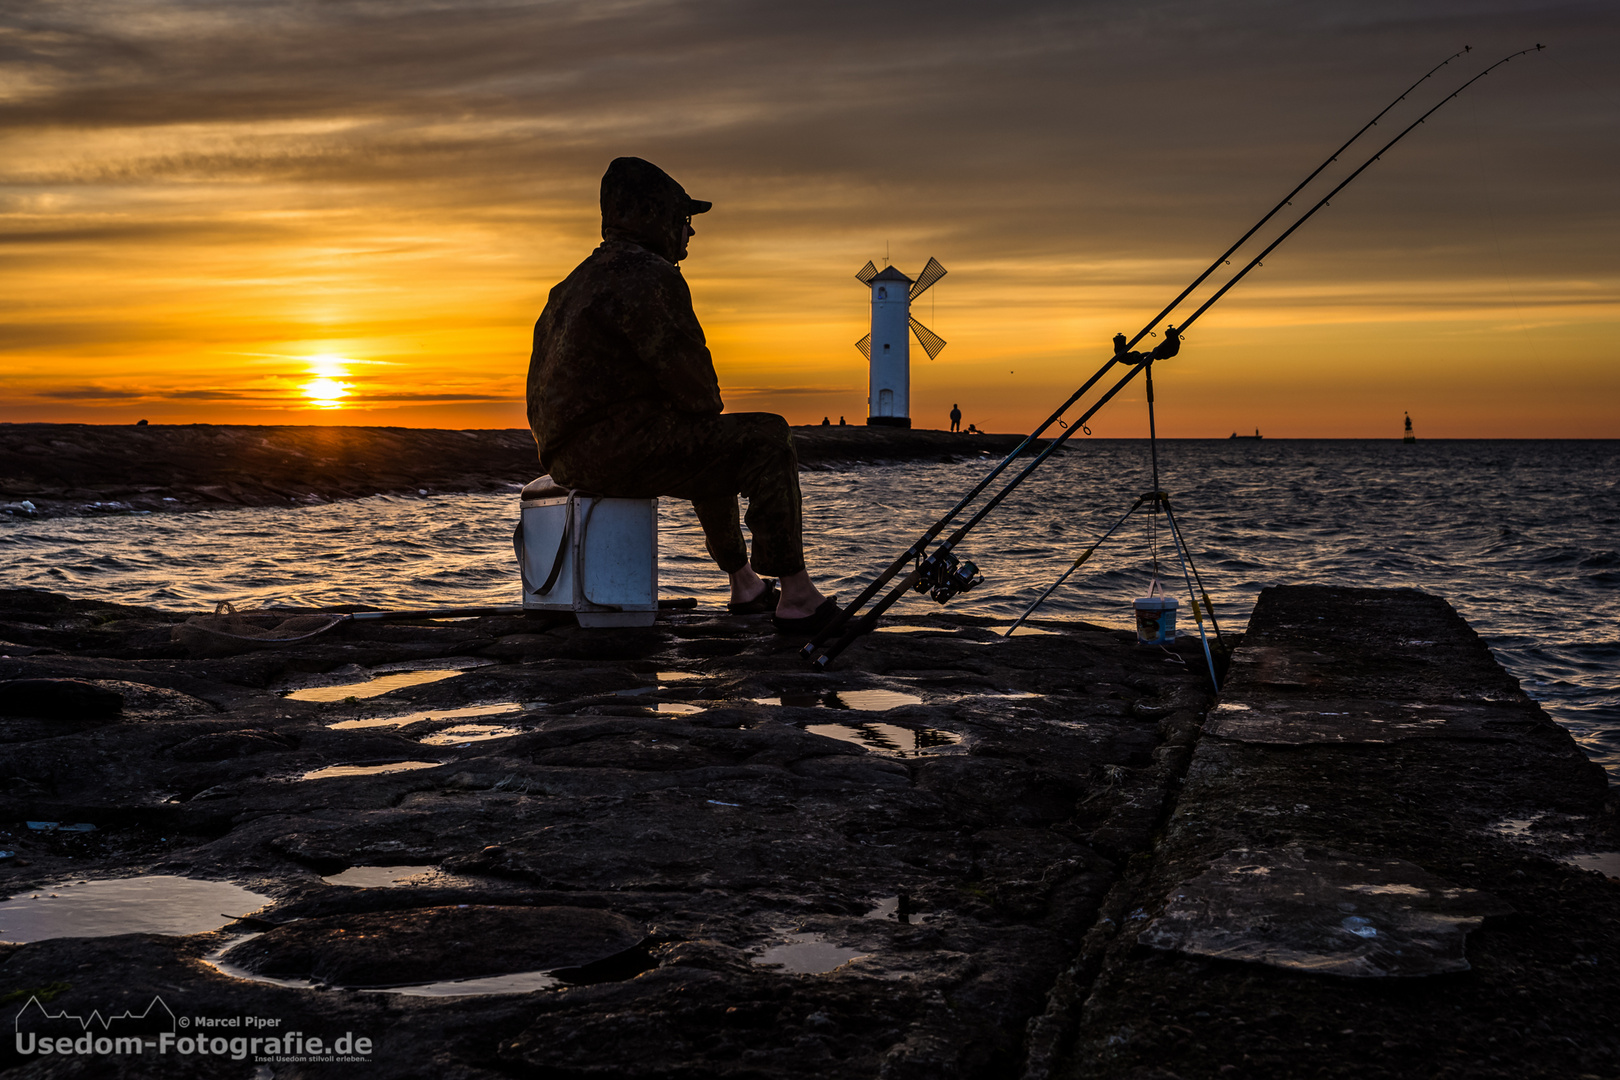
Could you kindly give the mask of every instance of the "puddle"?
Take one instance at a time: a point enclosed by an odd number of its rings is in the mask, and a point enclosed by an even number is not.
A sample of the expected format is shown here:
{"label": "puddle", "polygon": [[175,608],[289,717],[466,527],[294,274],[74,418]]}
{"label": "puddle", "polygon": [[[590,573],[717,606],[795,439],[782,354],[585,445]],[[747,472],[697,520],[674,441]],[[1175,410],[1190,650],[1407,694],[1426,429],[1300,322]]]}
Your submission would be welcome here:
{"label": "puddle", "polygon": [[833,970],[852,960],[868,955],[860,950],[836,946],[814,933],[794,933],[788,935],[789,942],[767,948],[761,955],[751,958],[752,965],[780,967],[787,972],[799,974],[822,974]]}
{"label": "puddle", "polygon": [[226,976],[257,983],[297,989],[311,989],[317,986],[312,980],[261,975],[249,972],[233,964],[224,962],[221,958],[234,947],[261,936],[258,932],[231,938],[226,943],[203,957],[203,962]]}
{"label": "puddle", "polygon": [[956,633],[956,628],[933,627],[921,625],[893,625],[891,626],[880,626],[876,628],[876,632],[893,633],[929,633],[952,634]]}
{"label": "puddle", "polygon": [[[362,987],[359,992],[435,998],[528,993],[567,985],[560,978],[545,972],[523,972],[500,975],[395,987]],[[203,958],[205,963],[226,976],[251,982],[295,989],[316,989],[323,985],[309,979],[287,978],[254,973],[221,959],[230,950],[261,935],[252,934],[234,938]],[[380,868],[351,868],[356,869],[384,869]]]}
{"label": "puddle", "polygon": [[374,697],[402,688],[444,680],[465,673],[455,669],[429,669],[418,671],[396,672],[369,677],[351,683],[305,688],[288,692],[284,696],[292,700],[316,702],[334,702],[351,698],[362,699]]}
{"label": "puddle", "polygon": [[1569,864],[1585,870],[1597,871],[1612,879],[1620,879],[1620,852],[1601,852],[1566,856],[1563,861]]}
{"label": "puddle", "polygon": [[327,725],[331,730],[346,730],[385,727],[401,727],[424,720],[442,720],[484,716],[503,715],[543,706],[545,702],[499,702],[487,704],[445,709],[436,709],[404,714],[396,714],[347,720]]}
{"label": "puddle", "polygon": [[403,996],[440,998],[447,997],[527,993],[566,985],[563,981],[546,972],[525,972],[486,977],[389,988],[369,988],[361,992],[397,994]]}
{"label": "puddle", "polygon": [[1029,699],[1042,697],[1043,695],[1033,692],[1009,690],[992,690],[990,691],[980,691],[970,695],[974,697],[1015,700],[1016,699]]}
{"label": "puddle", "polygon": [[475,724],[463,724],[444,729],[421,739],[421,744],[436,746],[464,745],[471,743],[507,738],[525,733],[530,729],[507,725]]}
{"label": "puddle", "polygon": [[377,765],[366,766],[346,765],[331,766],[306,773],[299,779],[310,780],[334,777],[349,776],[377,775],[437,767],[445,763],[436,761],[403,761]]}
{"label": "puddle", "polygon": [[1519,819],[1511,818],[1504,819],[1487,826],[1488,831],[1515,840],[1523,840],[1528,838],[1531,828],[1545,815],[1539,813],[1527,818]]}
{"label": "puddle", "polygon": [[930,916],[913,911],[909,911],[903,915],[899,913],[900,898],[898,895],[880,900],[874,908],[861,917],[866,920],[887,921],[893,920],[906,924],[920,924],[928,921]]}
{"label": "puddle", "polygon": [[662,682],[671,682],[698,679],[703,678],[702,674],[676,671],[660,671],[655,673],[658,680]]}
{"label": "puddle", "polygon": [[867,711],[883,711],[902,706],[922,703],[922,698],[916,694],[880,689],[838,691],[832,696],[842,703],[842,707],[854,710]]}
{"label": "puddle", "polygon": [[[1012,636],[1040,635],[1059,636],[1061,632],[1025,624],[1019,626]],[[999,635],[1006,636],[1011,623],[1007,625],[993,626],[986,628]]]}
{"label": "puddle", "polygon": [[53,821],[27,821],[26,824],[29,829],[34,831],[55,832],[70,832],[85,833],[97,831],[96,826],[91,823],[73,823],[65,824]]}
{"label": "puddle", "polygon": [[339,873],[322,877],[323,882],[330,885],[364,888],[391,887],[419,883],[412,880],[441,872],[435,865],[398,865],[394,866],[352,866]]}
{"label": "puddle", "polygon": [[906,756],[923,756],[943,748],[960,744],[963,736],[934,729],[911,729],[883,723],[865,723],[857,724],[831,723],[806,726],[808,732],[853,743],[871,751]]}
{"label": "puddle", "polygon": [[862,711],[884,711],[901,706],[922,704],[922,698],[915,694],[879,689],[849,690],[820,693],[787,693],[777,697],[751,699],[757,704],[788,707],[844,709]]}
{"label": "puddle", "polygon": [[0,905],[0,941],[29,942],[61,937],[95,937],[134,933],[149,933],[181,936],[213,931],[232,921],[231,913],[244,914],[260,909],[271,899],[234,884],[167,875],[65,882],[9,898]]}
{"label": "puddle", "polygon": [[686,715],[700,713],[706,710],[701,707],[679,702],[660,702],[653,706],[655,713]]}

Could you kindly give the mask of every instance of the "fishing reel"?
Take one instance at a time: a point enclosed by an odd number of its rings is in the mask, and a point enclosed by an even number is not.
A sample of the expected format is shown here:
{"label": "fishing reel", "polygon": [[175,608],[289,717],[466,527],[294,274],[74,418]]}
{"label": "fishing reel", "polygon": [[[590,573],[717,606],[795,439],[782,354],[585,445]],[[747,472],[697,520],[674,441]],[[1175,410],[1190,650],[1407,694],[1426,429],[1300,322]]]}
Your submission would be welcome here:
{"label": "fishing reel", "polygon": [[971,589],[984,580],[975,563],[959,559],[949,551],[936,551],[918,563],[918,579],[914,587],[915,591],[928,593],[937,603],[944,604],[957,595]]}

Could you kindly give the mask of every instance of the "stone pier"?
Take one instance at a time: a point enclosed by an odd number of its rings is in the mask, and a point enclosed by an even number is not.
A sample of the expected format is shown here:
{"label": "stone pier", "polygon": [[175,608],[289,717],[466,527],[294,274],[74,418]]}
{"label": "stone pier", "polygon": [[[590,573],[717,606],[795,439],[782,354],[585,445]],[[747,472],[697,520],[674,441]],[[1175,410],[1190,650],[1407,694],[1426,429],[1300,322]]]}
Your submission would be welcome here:
{"label": "stone pier", "polygon": [[[75,887],[154,874],[236,882],[265,898],[257,909],[202,913],[194,930],[42,938],[0,947],[0,1012],[36,1039],[5,1062],[17,1076],[900,1077],[1615,1076],[1617,886],[1578,858],[1618,847],[1605,777],[1519,688],[1445,602],[1409,590],[1268,589],[1216,698],[1195,638],[1171,650],[1137,647],[1126,630],[1047,622],[1009,640],[984,617],[903,614],[817,673],[759,616],[672,612],[647,631],[585,631],[552,617],[339,625],[306,641],[269,649],[177,630],[181,616],[28,590],[0,591],[0,938],[22,910],[68,911]],[[150,1027],[140,1053],[59,1050],[92,1013]]]}

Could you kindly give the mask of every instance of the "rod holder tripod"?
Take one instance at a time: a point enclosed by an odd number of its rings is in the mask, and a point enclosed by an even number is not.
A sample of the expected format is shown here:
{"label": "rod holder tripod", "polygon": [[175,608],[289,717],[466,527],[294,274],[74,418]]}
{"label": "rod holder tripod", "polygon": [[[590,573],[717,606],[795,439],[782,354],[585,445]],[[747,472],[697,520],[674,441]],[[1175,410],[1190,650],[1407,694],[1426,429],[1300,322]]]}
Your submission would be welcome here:
{"label": "rod holder tripod", "polygon": [[1130,508],[1072,562],[1069,568],[1028,607],[1003,635],[1009,637],[1077,570],[1116,532],[1136,513],[1146,506],[1151,514],[1163,510],[1178,557],[1192,610],[1198,629],[1212,684],[1218,694],[1220,687],[1204,622],[1206,613],[1218,643],[1223,640],[1211,601],[1189,552],[1172,507],[1169,493],[1157,489],[1140,495]]}

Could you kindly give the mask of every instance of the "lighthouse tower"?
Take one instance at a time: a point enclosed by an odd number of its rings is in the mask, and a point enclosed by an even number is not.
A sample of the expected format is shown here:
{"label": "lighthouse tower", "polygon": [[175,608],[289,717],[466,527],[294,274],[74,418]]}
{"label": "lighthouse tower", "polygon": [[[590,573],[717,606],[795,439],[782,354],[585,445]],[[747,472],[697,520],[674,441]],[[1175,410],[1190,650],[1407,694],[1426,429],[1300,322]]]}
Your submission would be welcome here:
{"label": "lighthouse tower", "polygon": [[910,302],[945,275],[946,270],[931,257],[916,281],[891,266],[880,272],[869,261],[856,277],[869,287],[871,294],[871,332],[855,344],[869,360],[869,408],[868,425],[910,427],[909,402],[909,349],[911,333],[915,334],[932,360],[947,343],[910,316]]}

